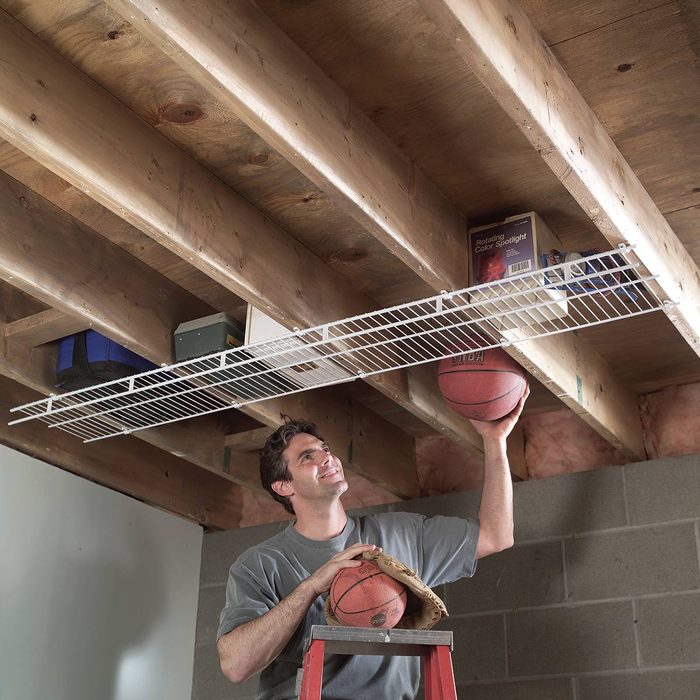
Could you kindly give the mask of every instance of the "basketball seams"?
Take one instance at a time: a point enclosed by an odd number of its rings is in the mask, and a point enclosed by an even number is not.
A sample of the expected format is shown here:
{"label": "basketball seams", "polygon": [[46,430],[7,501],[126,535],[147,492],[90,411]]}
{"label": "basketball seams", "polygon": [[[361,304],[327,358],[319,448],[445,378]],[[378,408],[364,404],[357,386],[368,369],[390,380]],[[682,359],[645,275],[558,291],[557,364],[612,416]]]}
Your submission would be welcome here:
{"label": "basketball seams", "polygon": [[474,420],[497,420],[512,411],[525,388],[527,383],[524,369],[511,357],[500,348],[495,348],[482,351],[478,360],[455,358],[441,360],[438,370],[438,387],[448,406],[464,417]]}
{"label": "basketball seams", "polygon": [[[384,574],[381,570],[363,578],[359,578],[346,589],[334,604],[332,600],[330,601],[334,611],[336,610],[345,596],[357,586],[362,584],[363,582],[371,579],[375,577]],[[344,612],[341,607],[341,612]]]}
{"label": "basketball seams", "polygon": [[[355,626],[359,624],[376,627],[393,627],[403,614],[408,601],[407,590],[397,580],[380,570],[362,573],[361,568],[344,569],[337,576],[330,588],[328,601],[330,613],[346,624]],[[343,588],[335,584],[340,582],[339,577],[345,578],[344,584],[348,587],[337,597],[338,590]],[[344,608],[344,604],[369,606],[358,610],[349,610]],[[397,619],[393,624],[385,624],[387,616],[392,620]],[[374,618],[380,616],[383,620],[375,622]],[[366,582],[370,583],[366,590],[363,584]],[[380,578],[372,582],[378,575]],[[379,599],[385,595],[385,600]]]}
{"label": "basketball seams", "polygon": [[333,614],[336,614],[336,611],[340,611],[344,615],[355,615],[365,613],[382,608],[389,605],[394,601],[402,597],[402,596],[406,597],[406,589],[398,593],[392,598],[382,603],[376,605],[372,607],[360,610],[352,611],[343,610],[337,606],[332,610]]}
{"label": "basketball seams", "polygon": [[521,378],[523,373],[509,369],[488,369],[480,368],[468,369],[462,368],[460,369],[453,369],[441,371],[439,372],[438,376],[443,376],[449,374],[465,374],[476,373],[480,374],[485,373],[501,373],[514,374]]}
{"label": "basketball seams", "polygon": [[487,405],[503,399],[507,397],[516,391],[523,391],[523,386],[517,386],[512,388],[505,393],[491,399],[472,402],[467,402],[459,401],[449,397],[445,397],[447,401],[453,404],[463,406],[474,406]]}

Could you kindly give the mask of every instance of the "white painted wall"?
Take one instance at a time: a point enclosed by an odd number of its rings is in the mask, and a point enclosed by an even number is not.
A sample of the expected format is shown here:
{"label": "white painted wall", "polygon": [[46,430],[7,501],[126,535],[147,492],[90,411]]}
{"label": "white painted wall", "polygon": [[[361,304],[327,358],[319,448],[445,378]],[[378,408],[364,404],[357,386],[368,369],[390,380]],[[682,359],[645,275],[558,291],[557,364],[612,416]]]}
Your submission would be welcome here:
{"label": "white painted wall", "polygon": [[190,700],[202,538],[202,528],[0,445],[0,700]]}

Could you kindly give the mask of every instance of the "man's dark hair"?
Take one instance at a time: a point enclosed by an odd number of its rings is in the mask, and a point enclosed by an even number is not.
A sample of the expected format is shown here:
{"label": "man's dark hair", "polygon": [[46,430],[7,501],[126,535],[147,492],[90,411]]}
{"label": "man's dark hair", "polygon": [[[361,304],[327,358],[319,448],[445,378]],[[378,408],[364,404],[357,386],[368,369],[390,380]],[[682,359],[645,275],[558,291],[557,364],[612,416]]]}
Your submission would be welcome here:
{"label": "man's dark hair", "polygon": [[282,504],[287,512],[294,514],[295,512],[289,498],[277,494],[271,486],[275,481],[291,481],[292,477],[289,471],[287,462],[282,455],[292,438],[299,433],[306,433],[323,440],[315,424],[304,419],[292,419],[287,417],[285,423],[269,436],[260,454],[260,477],[262,485],[272,496],[275,500]]}

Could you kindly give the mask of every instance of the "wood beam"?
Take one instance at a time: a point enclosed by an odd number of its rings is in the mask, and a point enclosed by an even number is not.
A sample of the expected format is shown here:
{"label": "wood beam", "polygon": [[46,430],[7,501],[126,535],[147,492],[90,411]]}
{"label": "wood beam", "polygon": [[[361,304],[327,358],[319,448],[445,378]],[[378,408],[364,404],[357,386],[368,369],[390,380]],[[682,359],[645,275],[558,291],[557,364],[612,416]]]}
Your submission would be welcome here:
{"label": "wood beam", "polygon": [[30,348],[7,339],[4,332],[5,324],[0,321],[0,375],[20,383],[38,392],[48,395],[53,392],[54,388],[56,360],[56,349],[51,346],[42,346],[34,348]]}
{"label": "wood beam", "polygon": [[5,334],[7,338],[30,347],[35,347],[87,329],[89,325],[84,322],[56,309],[47,310],[9,323],[5,326]]}
{"label": "wood beam", "polygon": [[240,452],[244,453],[248,452],[259,451],[263,446],[271,432],[270,427],[266,426],[264,427],[227,435],[225,439],[225,446],[234,452]]}
{"label": "wood beam", "polygon": [[[55,52],[7,14],[0,11],[0,93],[6,97],[0,107],[0,135],[173,252],[186,259],[221,284],[289,328],[311,326],[371,310],[375,304],[339,278],[331,268],[270,221],[210,173]],[[414,395],[427,389],[420,381],[409,393],[409,371],[369,377],[368,382],[415,415],[475,452],[482,452],[481,439],[469,422],[453,413],[441,400],[435,382],[417,403]]]}
{"label": "wood beam", "polygon": [[[107,0],[116,9],[165,52],[332,197],[405,263],[412,267],[436,291],[467,286],[466,219],[442,197],[438,190],[399,152],[320,69],[249,0],[212,7],[206,2],[182,3],[175,0]],[[561,341],[545,338],[507,351],[602,435],[633,458],[645,456],[635,396],[618,382],[599,392],[596,384],[581,386],[583,375],[569,370],[581,356],[593,367],[592,376],[611,375],[601,358],[582,341]],[[410,373],[407,388],[413,404],[425,421],[436,404],[429,390],[435,379],[418,370]],[[631,410],[634,424],[622,430],[611,417]],[[559,371],[548,377],[542,369],[542,357]],[[559,359],[567,345],[569,354],[563,367]]]}
{"label": "wood beam", "polygon": [[[467,286],[467,255],[464,218],[380,130],[308,56],[253,3],[246,0],[231,3],[130,0],[106,0],[116,10],[235,113],[405,263],[418,271],[435,288],[459,288]],[[448,235],[458,229],[462,237]]]}
{"label": "wood beam", "polygon": [[[35,297],[65,312],[159,364],[171,360],[172,332],[178,320],[202,315],[203,305],[186,292],[77,222],[65,213],[5,174],[0,172],[0,276]],[[351,457],[346,466],[359,471],[399,497],[416,497],[419,493],[414,454],[414,442],[408,435],[363,407],[346,401],[335,392],[315,392],[243,407],[248,414],[269,425],[277,426],[285,415],[313,415],[321,429],[336,436],[338,448],[353,440],[352,425],[369,424],[380,426],[383,436],[375,445],[394,445],[394,455],[389,455],[382,449],[349,450]],[[259,476],[225,463],[224,448],[225,427],[218,416],[209,416],[136,433],[146,440],[244,486],[260,490]],[[355,437],[355,442],[367,446],[371,441]]]}
{"label": "wood beam", "polygon": [[164,278],[117,247],[105,240],[4,173],[0,173],[0,277],[52,307],[87,323],[111,338],[118,332],[121,344],[156,363],[173,361],[172,333],[179,323],[212,312],[208,306]]}
{"label": "wood beam", "polygon": [[214,309],[225,312],[240,321],[244,321],[246,312],[245,304],[240,298],[170,251],[166,249],[121,218],[7,142],[0,141],[0,169],[32,190],[65,211],[76,219],[208,304]]}
{"label": "wood beam", "polygon": [[40,399],[41,395],[4,377],[0,377],[0,443],[98,483],[134,497],[147,503],[213,529],[229,529],[238,527],[242,512],[241,492],[234,484],[218,476],[204,472],[188,462],[168,454],[133,437],[120,437],[113,440],[85,445],[80,440],[61,431],[50,429],[43,424],[23,424],[8,426],[10,407]]}
{"label": "wood beam", "polygon": [[[178,322],[210,312],[208,307],[120,249],[106,241],[4,173],[0,173],[0,278],[69,315],[84,326],[93,327],[158,364],[172,359],[172,331]],[[223,470],[223,442],[226,430],[219,416],[202,421],[138,432],[139,437],[222,477],[239,484],[235,474],[226,474]],[[0,337],[0,372],[47,395],[55,391],[55,355],[52,348],[37,347],[31,350],[7,334],[6,329],[11,323],[2,325]],[[5,318],[8,311],[1,305]]]}
{"label": "wood beam", "polygon": [[513,120],[612,246],[630,244],[635,246],[635,253],[645,268],[658,276],[656,286],[661,298],[678,302],[677,306],[665,309],[666,314],[696,353],[700,355],[700,271],[602,125],[519,5],[511,0],[418,0],[436,24],[452,41],[456,51]]}

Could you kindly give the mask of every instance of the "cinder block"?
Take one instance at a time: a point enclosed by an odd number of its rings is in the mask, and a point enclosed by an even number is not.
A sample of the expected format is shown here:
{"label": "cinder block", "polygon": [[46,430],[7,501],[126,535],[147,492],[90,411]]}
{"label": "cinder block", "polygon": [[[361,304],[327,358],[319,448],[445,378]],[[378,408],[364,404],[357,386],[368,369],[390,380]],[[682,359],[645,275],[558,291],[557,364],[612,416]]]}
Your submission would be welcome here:
{"label": "cinder block", "polygon": [[270,537],[286,527],[289,523],[285,521],[253,527],[206,534],[203,539],[202,558],[200,577],[200,586],[216,584],[225,584],[228,577],[228,571],[231,565],[241,553],[250,547]]}
{"label": "cinder block", "polygon": [[477,517],[481,494],[479,490],[445,494],[406,501],[392,505],[393,512],[409,512],[423,514],[427,516],[440,515],[463,517]]}
{"label": "cinder block", "polygon": [[578,700],[661,700],[667,698],[671,700],[698,700],[700,685],[700,670],[674,670],[661,672],[634,672],[622,674],[578,678]]}
{"label": "cinder block", "polygon": [[450,617],[442,620],[435,629],[451,629],[454,634],[454,646],[452,658],[456,683],[476,680],[505,677],[506,670],[505,660],[504,624],[502,615],[488,615],[479,617],[462,618]]}
{"label": "cinder block", "polygon": [[470,579],[464,579],[447,585],[447,604],[450,614],[458,614],[543,605],[564,602],[564,586],[561,541],[518,546],[480,560],[475,576]]}
{"label": "cinder block", "polygon": [[640,638],[643,666],[651,666],[690,664],[700,664],[700,593],[674,595],[665,597],[638,600]]}
{"label": "cinder block", "polygon": [[692,523],[665,525],[612,533],[601,533],[564,541],[569,600],[577,600],[630,596],[696,589],[700,586],[694,527]]}
{"label": "cinder block", "polygon": [[211,644],[216,642],[216,634],[218,629],[220,612],[225,604],[225,586],[217,586],[200,589],[197,618],[196,637],[196,645],[203,645]]}
{"label": "cinder block", "polygon": [[196,646],[195,653],[193,691],[192,700],[242,700],[247,697],[255,696],[259,679],[257,675],[241,684],[233,684],[221,673],[216,645]]}
{"label": "cinder block", "polygon": [[514,485],[515,542],[533,539],[606,529],[626,525],[626,520],[621,466],[518,483]]}
{"label": "cinder block", "polygon": [[631,525],[700,517],[700,455],[695,454],[681,457],[660,459],[638,464],[628,464],[624,468]]}
{"label": "cinder block", "polygon": [[513,676],[527,676],[629,668],[636,666],[636,652],[633,625],[632,602],[621,602],[592,604],[566,608],[544,609],[507,613],[509,673]]}
{"label": "cinder block", "polygon": [[461,685],[457,687],[458,697],[473,700],[573,700],[573,690],[571,680],[567,678],[557,678],[532,681],[517,681],[502,683],[474,684]]}

